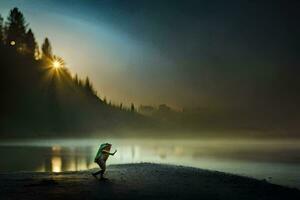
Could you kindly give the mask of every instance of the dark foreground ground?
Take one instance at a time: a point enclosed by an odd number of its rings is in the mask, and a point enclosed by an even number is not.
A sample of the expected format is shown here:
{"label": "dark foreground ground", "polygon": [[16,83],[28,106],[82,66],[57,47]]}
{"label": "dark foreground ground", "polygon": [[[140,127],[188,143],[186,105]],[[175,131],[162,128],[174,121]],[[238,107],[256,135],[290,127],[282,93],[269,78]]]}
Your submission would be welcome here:
{"label": "dark foreground ground", "polygon": [[277,199],[284,200],[295,199],[300,200],[300,191],[296,189],[292,189],[253,179],[218,172],[178,166],[153,164],[144,163],[144,164],[113,165],[108,167],[106,176],[110,179],[106,181],[100,181],[91,176],[91,171],[52,173],[30,173],[24,172],[0,174],[0,199],[39,199],[43,200],[52,199],[62,199],[66,200],[73,199],[172,199],[199,199],[204,200],[208,199],[243,200],[252,199],[259,200],[268,199],[272,200]]}

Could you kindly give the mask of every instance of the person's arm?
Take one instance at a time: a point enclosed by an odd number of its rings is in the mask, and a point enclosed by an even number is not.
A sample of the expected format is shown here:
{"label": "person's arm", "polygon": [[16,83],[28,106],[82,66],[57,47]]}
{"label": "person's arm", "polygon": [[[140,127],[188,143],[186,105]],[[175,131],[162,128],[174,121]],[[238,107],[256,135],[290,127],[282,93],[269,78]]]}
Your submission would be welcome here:
{"label": "person's arm", "polygon": [[116,149],[114,153],[110,153],[110,152],[106,150],[102,150],[102,153],[105,153],[113,156],[117,151]]}
{"label": "person's arm", "polygon": [[114,156],[117,151],[116,149],[114,152],[115,153],[110,153],[110,155]]}

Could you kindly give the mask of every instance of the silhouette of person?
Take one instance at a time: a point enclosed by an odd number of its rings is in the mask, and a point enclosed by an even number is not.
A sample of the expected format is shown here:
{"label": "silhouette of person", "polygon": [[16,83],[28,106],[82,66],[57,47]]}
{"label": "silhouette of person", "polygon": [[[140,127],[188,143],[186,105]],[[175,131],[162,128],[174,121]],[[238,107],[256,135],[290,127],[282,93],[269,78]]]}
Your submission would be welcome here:
{"label": "silhouette of person", "polygon": [[103,143],[105,144],[101,144],[97,153],[95,157],[94,162],[96,162],[99,166],[101,170],[100,170],[96,172],[91,174],[96,178],[97,178],[97,175],[100,174],[100,179],[105,179],[104,176],[103,176],[106,170],[106,162],[109,156],[111,155],[113,156],[118,151],[116,150],[115,149],[114,153],[110,153],[110,150],[112,145],[108,143]]}

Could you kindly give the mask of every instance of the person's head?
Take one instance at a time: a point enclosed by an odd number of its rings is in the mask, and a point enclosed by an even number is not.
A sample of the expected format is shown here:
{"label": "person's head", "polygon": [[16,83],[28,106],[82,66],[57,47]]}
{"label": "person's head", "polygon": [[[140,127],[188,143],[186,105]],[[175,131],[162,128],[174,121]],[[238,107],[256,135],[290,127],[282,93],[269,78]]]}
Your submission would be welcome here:
{"label": "person's head", "polygon": [[111,149],[112,144],[106,143],[105,142],[105,146],[104,149],[108,151]]}

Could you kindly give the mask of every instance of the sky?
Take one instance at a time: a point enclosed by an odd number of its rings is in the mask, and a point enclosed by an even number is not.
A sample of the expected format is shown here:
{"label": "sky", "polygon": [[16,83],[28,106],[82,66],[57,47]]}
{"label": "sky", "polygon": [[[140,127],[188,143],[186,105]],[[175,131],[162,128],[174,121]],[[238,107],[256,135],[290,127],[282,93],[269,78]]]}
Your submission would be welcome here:
{"label": "sky", "polygon": [[209,1],[141,0],[126,1],[122,0],[64,0],[0,0],[0,12],[2,16],[6,17],[10,9],[16,6],[21,10],[40,44],[46,36],[52,43],[54,53],[64,58],[68,67],[73,74],[77,73],[82,77],[89,76],[100,96],[105,97],[115,103],[129,104],[133,102],[137,105],[144,104],[157,105],[165,103],[175,108],[206,107],[258,110],[262,108],[269,110],[277,109],[292,110],[296,107],[300,99],[299,62],[300,45],[299,36],[300,32],[299,15],[300,3],[296,1],[261,1],[213,0]]}

